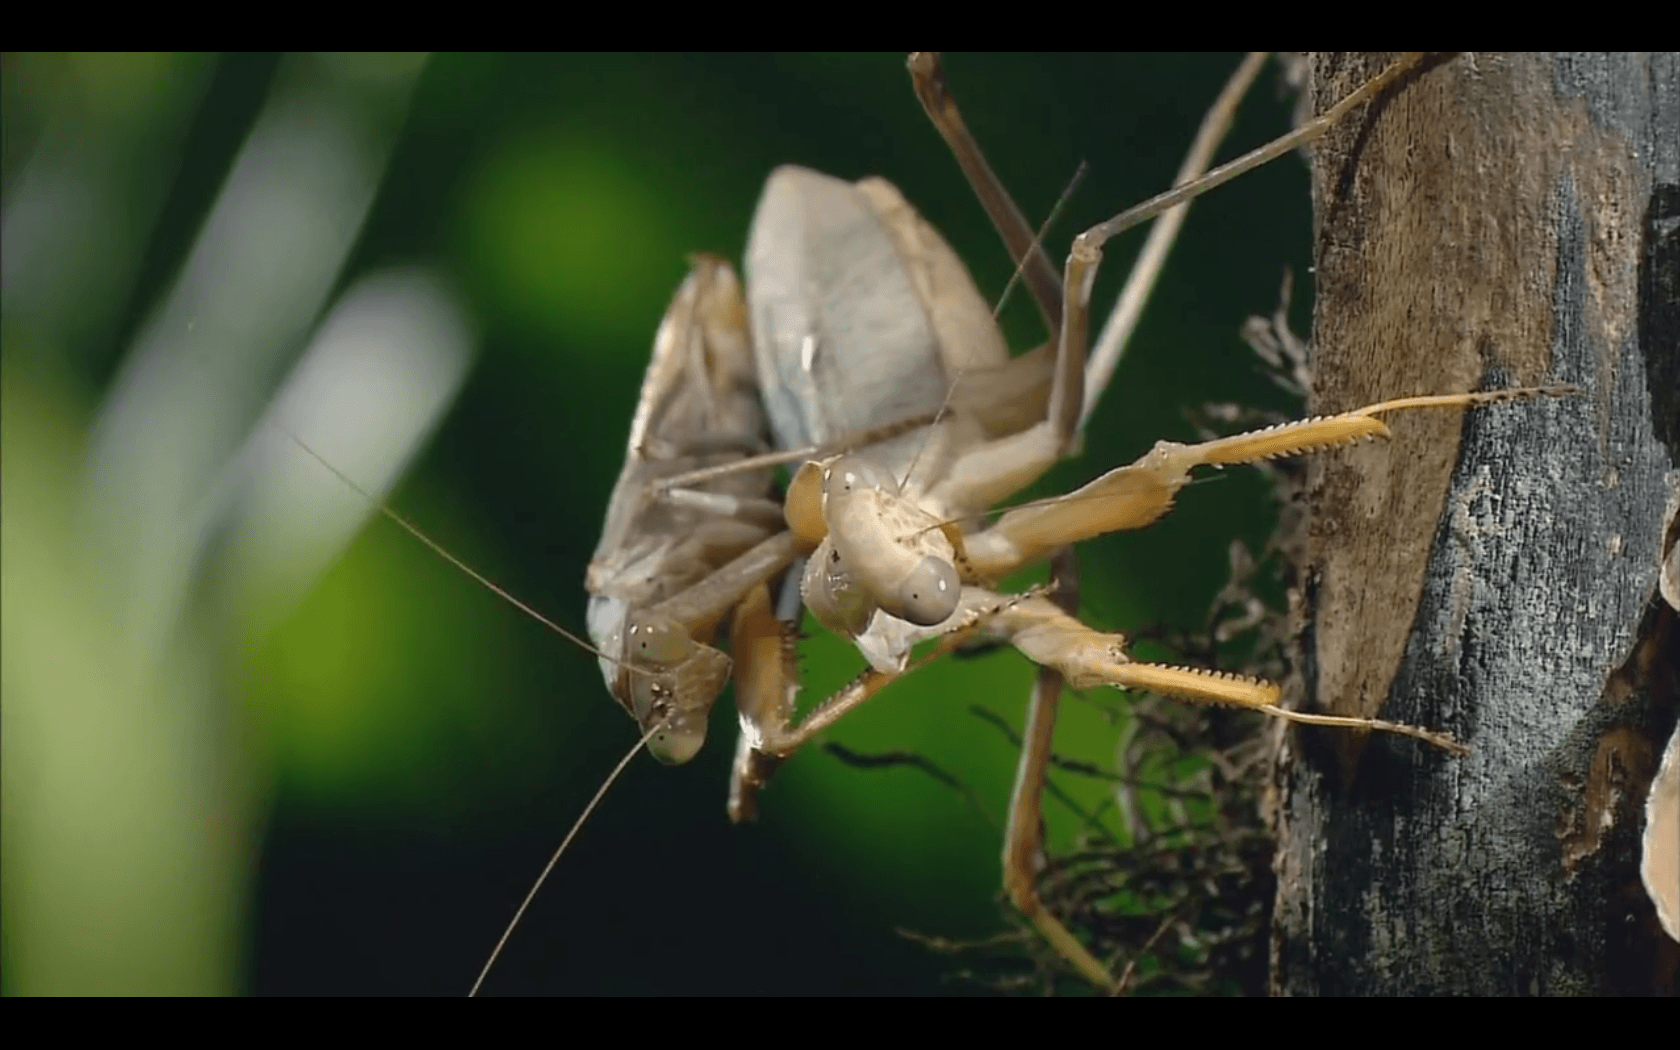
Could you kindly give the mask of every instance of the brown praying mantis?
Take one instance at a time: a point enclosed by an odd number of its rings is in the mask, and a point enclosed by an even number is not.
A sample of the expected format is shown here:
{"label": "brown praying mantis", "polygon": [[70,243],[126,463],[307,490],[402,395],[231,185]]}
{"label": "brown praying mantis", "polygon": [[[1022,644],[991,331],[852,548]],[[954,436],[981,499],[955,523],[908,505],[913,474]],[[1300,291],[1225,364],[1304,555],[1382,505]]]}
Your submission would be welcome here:
{"label": "brown praying mantis", "polygon": [[[1392,403],[1258,437],[1158,449],[1137,463],[1102,476],[1071,500],[1014,511],[988,530],[973,519],[1058,459],[1078,438],[1089,382],[1083,366],[1094,246],[1117,228],[1077,243],[1064,286],[1017,212],[1000,223],[1053,337],[1047,349],[1026,358],[983,357],[930,371],[924,359],[871,358],[867,369],[845,355],[832,334],[807,332],[782,340],[784,353],[712,394],[705,433],[731,393],[746,416],[757,398],[777,424],[776,445],[809,448],[824,462],[799,474],[785,510],[797,527],[784,533],[765,505],[773,499],[764,468],[696,478],[690,469],[743,458],[756,448],[752,440],[697,443],[660,453],[656,442],[642,444],[653,459],[682,464],[662,477],[625,471],[638,500],[673,518],[672,535],[694,540],[697,527],[726,534],[685,574],[654,570],[659,598],[624,594],[625,617],[615,637],[610,608],[590,617],[614,688],[668,759],[684,758],[697,746],[698,709],[677,706],[691,692],[709,705],[724,677],[719,657],[700,654],[699,673],[678,683],[678,672],[733,614],[736,625],[735,664],[776,671],[784,641],[768,618],[764,584],[804,548],[815,554],[803,590],[826,624],[861,639],[873,670],[802,723],[790,723],[785,686],[771,681],[742,704],[750,735],[737,763],[733,810],[744,815],[776,762],[893,678],[917,639],[950,639],[950,628],[995,634],[1076,680],[1152,688],[1195,699],[1259,706],[1272,698],[1263,685],[1126,662],[1117,637],[1088,630],[1039,595],[1011,596],[987,584],[1070,543],[1158,518],[1196,465],[1224,465],[1382,434],[1379,412],[1425,405]],[[808,174],[785,173],[772,182],[796,213],[818,195],[878,194],[867,204],[879,224],[892,214],[889,254],[908,255],[907,238],[935,253],[936,238],[887,187],[866,191]],[[896,363],[920,388],[920,403],[871,404],[828,389],[838,361],[838,379]],[[692,325],[724,278],[716,260],[700,261],[667,321]],[[1023,862],[1034,850],[1032,822],[1016,820],[1006,855],[1015,898],[1032,912],[1030,894],[1021,896]],[[1078,944],[1049,915],[1037,915],[1047,936],[1097,984],[1109,980],[1101,961],[1078,957]],[[1002,344],[973,319],[991,312],[970,302],[956,310],[970,326],[948,344],[966,353],[977,340]],[[941,415],[932,429],[903,434],[887,449],[870,447],[873,428],[927,417]],[[916,74],[949,138],[955,116],[935,94],[936,72],[925,66]],[[610,511],[598,566],[622,552]],[[920,580],[956,600],[954,611],[924,603]],[[625,658],[624,643],[652,639],[645,657]],[[927,266],[930,282],[954,281],[942,260]],[[605,568],[591,580],[594,593],[612,598]],[[765,273],[749,251],[748,290]],[[981,181],[982,199],[1004,203],[1008,196]],[[1347,104],[1350,111],[1394,81],[1392,77]],[[741,659],[768,639],[768,662]],[[674,393],[703,395],[704,389],[680,380]],[[1031,395],[1014,401],[985,393],[997,389]],[[756,334],[762,325],[755,305],[745,318]],[[826,461],[839,448],[863,458]],[[874,526],[884,518],[903,523],[886,531]],[[756,551],[758,562],[742,567],[736,560]],[[700,610],[659,607],[676,599]],[[653,535],[637,523],[621,531]],[[869,547],[885,532],[884,551]]]}
{"label": "brown praying mantis", "polygon": [[[1275,685],[1203,669],[1134,662],[1122,636],[1089,629],[1043,594],[1007,595],[995,582],[1086,538],[1148,525],[1166,513],[1195,470],[1313,452],[1389,434],[1380,417],[1403,410],[1464,407],[1542,394],[1534,390],[1400,398],[1321,418],[1190,445],[1162,441],[1137,462],[1105,474],[1064,499],[1018,508],[986,527],[979,516],[1034,480],[1076,445],[1084,415],[1091,286],[1108,239],[1176,202],[1169,193],[1077,237],[1060,279],[962,122],[935,55],[917,52],[909,60],[916,91],[1010,249],[1053,338],[1032,355],[1011,359],[986,306],[950,249],[889,184],[877,179],[850,184],[802,169],[784,168],[771,175],[749,237],[747,294],[721,260],[700,258],[663,323],[631,433],[629,453],[590,574],[591,628],[611,692],[641,724],[651,752],[669,764],[697,754],[732,664],[742,733],[732,773],[729,812],[736,821],[755,815],[758,795],[779,763],[909,669],[913,645],[939,638],[938,656],[975,631],[1006,641],[1041,667],[1006,835],[1003,878],[1011,900],[1070,964],[1101,989],[1115,978],[1038,900],[1031,869],[1040,846],[1036,817],[1060,688],[1113,686],[1265,711],[1291,720],[1400,732],[1452,750],[1461,747],[1445,735],[1376,720],[1335,718],[1282,710]],[[872,669],[798,719],[794,628],[771,615],[770,582],[803,554],[799,598],[823,626],[854,641]],[[1181,200],[1305,141],[1415,68],[1416,59],[1399,63],[1289,138],[1185,189]],[[752,455],[763,440],[765,414],[784,461],[799,462],[777,525],[765,457]],[[733,660],[713,644],[728,620]],[[708,454],[740,461],[701,467]]]}

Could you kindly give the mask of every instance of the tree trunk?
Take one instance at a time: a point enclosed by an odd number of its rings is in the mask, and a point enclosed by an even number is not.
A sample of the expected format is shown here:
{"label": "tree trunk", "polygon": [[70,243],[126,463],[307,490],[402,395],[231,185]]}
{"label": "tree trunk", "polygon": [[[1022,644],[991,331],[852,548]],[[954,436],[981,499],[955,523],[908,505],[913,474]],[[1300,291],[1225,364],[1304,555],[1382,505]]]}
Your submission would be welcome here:
{"label": "tree trunk", "polygon": [[[1657,596],[1661,543],[1680,488],[1680,66],[1677,55],[1510,55],[1470,53],[1434,60],[1317,147],[1313,160],[1316,278],[1314,415],[1411,394],[1570,382],[1584,394],[1473,410],[1412,412],[1393,419],[1394,441],[1316,459],[1309,481],[1312,521],[1303,581],[1302,686],[1306,709],[1381,717],[1450,730],[1474,750],[1461,759],[1405,739],[1321,731],[1288,734],[1278,763],[1279,887],[1273,934],[1273,991],[1289,994],[1673,994],[1680,948],[1660,930],[1637,871],[1646,793],[1676,719],[1680,648],[1675,612]],[[1317,54],[1312,61],[1312,101],[1320,111],[1383,67],[1391,55]]]}

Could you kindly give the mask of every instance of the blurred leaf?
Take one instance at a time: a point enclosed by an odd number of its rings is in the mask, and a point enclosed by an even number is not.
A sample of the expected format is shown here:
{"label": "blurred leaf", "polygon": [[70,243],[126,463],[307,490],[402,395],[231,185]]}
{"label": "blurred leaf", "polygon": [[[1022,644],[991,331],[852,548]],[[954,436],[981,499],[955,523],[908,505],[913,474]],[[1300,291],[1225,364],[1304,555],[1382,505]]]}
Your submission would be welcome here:
{"label": "blurred leaf", "polygon": [[5,516],[0,522],[3,598],[3,651],[4,891],[8,994],[213,994],[237,987],[242,844],[247,832],[235,725],[219,705],[209,663],[187,628],[160,664],[135,664],[124,647],[112,646],[111,600],[85,551],[79,547],[71,507],[78,439],[64,406],[38,384],[26,384],[9,367],[0,381],[0,472],[5,478]]}

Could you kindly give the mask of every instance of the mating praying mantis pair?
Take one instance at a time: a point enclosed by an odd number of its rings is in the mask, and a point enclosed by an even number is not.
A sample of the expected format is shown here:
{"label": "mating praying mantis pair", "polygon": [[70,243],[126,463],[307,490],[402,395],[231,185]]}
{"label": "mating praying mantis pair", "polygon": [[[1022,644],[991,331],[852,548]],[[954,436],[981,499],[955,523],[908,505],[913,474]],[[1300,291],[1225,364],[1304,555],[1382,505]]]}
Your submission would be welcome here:
{"label": "mating praying mantis pair", "polygon": [[[972,353],[977,339],[1002,352],[984,303],[951,308],[922,327],[967,322],[962,337],[921,341],[923,356],[888,354],[866,339],[862,358],[829,330],[810,330],[777,340],[779,352],[738,367],[764,330],[756,300],[778,271],[757,262],[758,237],[748,263],[748,314],[731,302],[730,278],[718,259],[701,259],[667,319],[665,337],[678,369],[663,388],[651,368],[647,389],[701,402],[698,425],[668,414],[675,403],[645,398],[620,492],[675,520],[663,536],[633,509],[615,536],[612,510],[591,583],[597,598],[590,620],[612,684],[666,758],[683,758],[697,746],[697,711],[722,688],[723,658],[701,653],[692,679],[677,674],[733,615],[737,674],[778,669],[784,641],[768,618],[764,583],[815,542],[806,590],[828,624],[860,637],[872,663],[871,675],[797,727],[788,725],[785,687],[772,683],[742,707],[757,744],[739,752],[734,810],[745,814],[767,770],[815,731],[888,680],[918,636],[937,637],[948,646],[953,619],[907,581],[957,592],[957,622],[967,630],[1001,635],[1056,669],[1114,684],[1158,689],[1193,699],[1260,705],[1274,696],[1262,685],[1126,662],[1118,638],[1086,630],[1041,595],[1009,596],[983,584],[1089,535],[1145,524],[1161,514],[1194,465],[1234,463],[1383,433],[1375,408],[1253,439],[1236,438],[1185,451],[1168,447],[1093,483],[1080,498],[1014,512],[990,531],[974,527],[972,519],[1047,467],[1076,441],[1089,387],[1083,364],[1089,284],[1097,258],[1083,251],[1106,237],[1086,235],[1070,263],[1065,304],[1055,274],[1023,220],[1004,211],[1005,235],[1053,335],[1049,348],[1009,365],[995,354],[929,366],[927,349]],[[781,531],[764,467],[705,479],[679,476],[709,458],[742,459],[750,440],[703,441],[729,430],[713,421],[758,407],[769,410],[783,448],[828,445],[815,456],[844,448],[865,458],[807,470],[787,499],[795,530]],[[773,178],[765,206],[779,193],[796,226],[802,211],[832,214],[812,199],[827,194],[840,207],[867,208],[855,224],[882,226],[890,239],[876,263],[944,247],[883,184],[859,190],[815,176],[788,172]],[[670,591],[654,600],[615,580],[611,560],[641,540],[671,543],[714,531],[729,534],[690,560],[689,575],[641,566],[642,579]],[[1006,880],[1029,913],[1035,821],[1015,819],[1006,848]],[[868,541],[884,533],[858,503],[907,523],[886,531],[888,563],[906,539],[912,564],[883,585],[873,577]],[[1097,984],[1112,979],[1048,914],[1033,916],[1054,944]],[[828,293],[821,271],[867,270],[850,247],[817,251],[816,277],[786,283]],[[885,450],[867,446],[873,426],[922,422]],[[704,361],[733,377],[716,388],[697,382],[682,361]],[[830,384],[860,377],[902,396],[897,403]],[[944,261],[923,260],[922,285],[955,283]],[[1331,121],[1394,82],[1403,67],[1349,100]],[[967,165],[992,205],[1008,198],[977,173]],[[935,97],[934,114],[950,137],[955,116]],[[758,559],[744,567],[723,554],[742,544]],[[1017,792],[1015,816],[1037,812],[1026,792]],[[937,79],[925,65],[917,73],[926,100]],[[646,656],[627,656],[624,645],[652,637]],[[892,324],[908,325],[896,305],[882,310]],[[869,484],[845,488],[847,465]],[[1025,784],[1044,757],[1027,754]],[[742,657],[760,644],[770,651],[757,662]],[[664,471],[637,471],[636,455]],[[1039,696],[1060,690],[1044,678]],[[992,397],[998,388],[1023,398]]]}

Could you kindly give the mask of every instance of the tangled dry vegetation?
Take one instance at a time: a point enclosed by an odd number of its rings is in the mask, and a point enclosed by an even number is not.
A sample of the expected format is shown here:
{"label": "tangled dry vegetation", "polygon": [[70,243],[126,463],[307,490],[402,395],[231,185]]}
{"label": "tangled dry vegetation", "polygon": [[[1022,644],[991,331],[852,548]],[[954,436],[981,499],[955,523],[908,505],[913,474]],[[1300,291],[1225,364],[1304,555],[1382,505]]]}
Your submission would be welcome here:
{"label": "tangled dry vegetation", "polygon": [[[1122,728],[1114,766],[1106,769],[1057,756],[1049,794],[1062,805],[1075,805],[1053,786],[1055,777],[1092,777],[1111,785],[1104,812],[1079,812],[1086,830],[1074,850],[1045,858],[1038,885],[1046,905],[1121,975],[1123,993],[1150,995],[1261,995],[1267,993],[1270,914],[1275,890],[1268,813],[1271,764],[1282,723],[1253,712],[1195,706],[1153,694],[1122,694],[1103,689],[1081,698],[1111,712]],[[1285,683],[1285,704],[1297,690],[1291,653],[1295,634],[1288,605],[1305,530],[1301,500],[1306,471],[1299,460],[1288,460],[1259,466],[1269,480],[1277,526],[1258,554],[1237,540],[1229,548],[1230,574],[1202,624],[1190,630],[1148,626],[1131,632],[1135,642],[1155,644],[1169,652],[1173,662],[1212,667]],[[906,935],[954,958],[953,982],[1014,994],[1089,994],[1089,987],[1008,904],[1000,901],[1010,928],[981,942],[960,942],[906,931]],[[1271,318],[1251,318],[1243,333],[1276,384],[1304,402],[1309,381],[1305,345],[1287,326],[1289,283],[1286,277],[1279,308]],[[1231,405],[1206,405],[1191,414],[1204,439],[1283,421],[1287,417]],[[898,756],[890,761],[918,766],[965,791],[919,756]],[[978,707],[973,711],[1018,743],[1013,728]],[[862,765],[879,761],[843,752],[841,758]]]}

